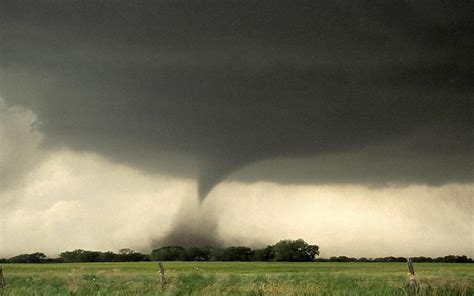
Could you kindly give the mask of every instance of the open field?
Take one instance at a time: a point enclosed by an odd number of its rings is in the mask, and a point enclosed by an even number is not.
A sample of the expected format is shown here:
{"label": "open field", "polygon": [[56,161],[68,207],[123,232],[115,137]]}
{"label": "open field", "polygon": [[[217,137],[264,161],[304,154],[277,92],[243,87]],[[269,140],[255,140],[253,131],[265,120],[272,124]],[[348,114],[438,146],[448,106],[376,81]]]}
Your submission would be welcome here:
{"label": "open field", "polygon": [[[4,264],[3,269],[5,277],[6,287],[0,290],[0,295],[157,295],[410,295],[407,280],[406,263],[280,263],[258,262],[164,262],[167,284],[165,289],[161,290],[157,262],[140,262],[138,263],[86,263],[64,264]],[[474,264],[415,263],[415,269],[420,287],[420,295],[474,295]]]}

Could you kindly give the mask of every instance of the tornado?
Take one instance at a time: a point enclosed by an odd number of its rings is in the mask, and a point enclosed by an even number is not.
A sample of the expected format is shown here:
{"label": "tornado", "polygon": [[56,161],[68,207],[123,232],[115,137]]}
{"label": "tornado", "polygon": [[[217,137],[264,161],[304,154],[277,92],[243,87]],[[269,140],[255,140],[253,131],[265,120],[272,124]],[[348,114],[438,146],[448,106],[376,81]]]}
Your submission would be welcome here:
{"label": "tornado", "polygon": [[[0,91],[7,105],[23,106],[37,115],[38,129],[43,136],[44,146],[53,149],[64,147],[79,151],[90,151],[150,174],[156,173],[197,180],[197,195],[201,203],[219,183],[228,179],[247,183],[266,181],[287,184],[364,184],[378,186],[386,184],[445,184],[451,182],[471,183],[473,178],[466,161],[472,154],[472,61],[470,49],[472,19],[468,2],[447,3],[434,0],[369,3],[365,1],[276,1],[271,6],[253,1],[133,1],[63,1],[3,0],[0,12],[1,32]],[[277,168],[267,162],[274,161],[282,165]]]}

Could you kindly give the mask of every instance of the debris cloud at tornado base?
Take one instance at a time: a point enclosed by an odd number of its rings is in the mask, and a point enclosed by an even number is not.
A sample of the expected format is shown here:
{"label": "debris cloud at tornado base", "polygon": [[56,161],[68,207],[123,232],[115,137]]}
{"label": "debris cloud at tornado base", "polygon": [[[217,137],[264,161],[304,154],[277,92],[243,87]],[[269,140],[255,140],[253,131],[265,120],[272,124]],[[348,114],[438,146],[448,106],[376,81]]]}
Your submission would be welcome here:
{"label": "debris cloud at tornado base", "polygon": [[161,237],[155,238],[151,244],[151,249],[168,246],[177,246],[190,247],[197,246],[204,247],[208,246],[213,247],[220,247],[224,245],[224,242],[218,233],[218,221],[219,221],[216,210],[205,204],[195,201],[184,200],[169,230],[163,235]]}

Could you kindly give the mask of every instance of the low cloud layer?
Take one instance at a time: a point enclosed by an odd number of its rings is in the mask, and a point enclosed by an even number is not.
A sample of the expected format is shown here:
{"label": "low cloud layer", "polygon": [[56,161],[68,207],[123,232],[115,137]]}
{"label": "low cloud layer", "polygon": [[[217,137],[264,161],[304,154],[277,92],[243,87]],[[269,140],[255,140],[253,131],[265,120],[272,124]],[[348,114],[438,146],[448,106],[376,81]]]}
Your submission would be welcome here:
{"label": "low cloud layer", "polygon": [[221,220],[219,227],[234,235],[228,239],[234,244],[253,242],[260,246],[286,237],[293,238],[303,237],[310,242],[320,244],[323,257],[345,255],[352,256],[415,256],[422,254],[433,256],[450,253],[474,254],[474,210],[473,185],[459,185],[453,184],[437,187],[415,185],[407,187],[368,188],[363,186],[346,185],[342,186],[334,185],[294,185],[290,186],[268,183],[260,183],[244,185],[240,183],[225,183],[218,186],[209,197],[210,202],[222,210],[219,215],[226,218]]}

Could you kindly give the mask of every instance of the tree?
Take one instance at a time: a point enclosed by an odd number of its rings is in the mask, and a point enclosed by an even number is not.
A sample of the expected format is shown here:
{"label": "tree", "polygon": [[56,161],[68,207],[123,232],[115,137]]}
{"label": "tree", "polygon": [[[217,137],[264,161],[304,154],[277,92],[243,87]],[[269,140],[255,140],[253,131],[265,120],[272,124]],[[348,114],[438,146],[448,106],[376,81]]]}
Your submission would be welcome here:
{"label": "tree", "polygon": [[28,254],[22,254],[12,257],[8,259],[8,262],[13,263],[41,263],[45,261],[47,256],[43,253],[37,252],[36,253]]}
{"label": "tree", "polygon": [[273,246],[275,256],[274,261],[295,261],[299,262],[310,261],[314,261],[315,257],[319,254],[319,247],[316,245],[310,245],[301,239],[296,240],[282,240]]}
{"label": "tree", "polygon": [[186,259],[186,255],[185,250],[183,247],[179,246],[167,246],[157,249],[153,250],[151,254],[151,260],[158,261],[182,261]]}
{"label": "tree", "polygon": [[133,254],[131,253],[136,253],[135,251],[129,248],[123,248],[119,250],[118,253],[118,254],[122,255]]}
{"label": "tree", "polygon": [[63,259],[65,263],[66,262],[80,262],[80,255],[85,251],[81,249],[77,249],[73,251],[66,251],[59,254],[59,257]]}
{"label": "tree", "polygon": [[101,253],[97,251],[84,251],[79,258],[81,262],[99,262],[100,260],[100,255]]}
{"label": "tree", "polygon": [[344,256],[336,256],[338,257],[333,256],[328,259],[328,261],[333,262],[356,262],[357,260],[356,258]]}
{"label": "tree", "polygon": [[186,249],[186,260],[193,261],[209,261],[211,257],[211,248],[209,247],[193,247]]}
{"label": "tree", "polygon": [[88,251],[80,249],[77,249],[73,251],[64,252],[60,253],[60,258],[61,258],[66,262],[96,262],[100,261],[101,253],[97,251]]}
{"label": "tree", "polygon": [[99,256],[98,257],[98,261],[103,262],[114,262],[121,261],[118,254],[113,253],[113,252],[108,251],[106,252],[101,252]]}
{"label": "tree", "polygon": [[252,257],[254,261],[270,261],[274,259],[275,257],[275,253],[273,247],[274,246],[267,246],[267,247],[262,249],[258,249],[254,250],[253,255],[253,257]]}
{"label": "tree", "polygon": [[218,250],[215,254],[215,260],[218,261],[250,261],[252,257],[252,251],[249,247],[237,246],[234,246]]}
{"label": "tree", "polygon": [[39,263],[44,262],[47,256],[44,253],[38,252],[27,255],[29,258],[29,263]]}

